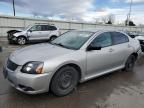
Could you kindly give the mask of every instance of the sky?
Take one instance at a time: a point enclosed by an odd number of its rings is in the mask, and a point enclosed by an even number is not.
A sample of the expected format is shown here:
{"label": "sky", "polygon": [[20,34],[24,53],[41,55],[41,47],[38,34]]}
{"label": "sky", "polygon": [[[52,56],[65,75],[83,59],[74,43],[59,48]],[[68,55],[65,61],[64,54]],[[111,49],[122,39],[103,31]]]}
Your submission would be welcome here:
{"label": "sky", "polygon": [[[50,19],[70,20],[84,21],[89,22],[101,21],[102,18],[107,16],[109,15],[113,15],[115,19],[115,24],[122,23],[126,20],[129,10],[131,0],[19,0],[15,0],[16,12],[16,16],[32,17],[35,16],[43,17],[47,17]],[[132,3],[131,20],[136,24],[144,24],[144,0],[132,0],[134,2]],[[0,0],[0,15],[13,15],[12,0]]]}

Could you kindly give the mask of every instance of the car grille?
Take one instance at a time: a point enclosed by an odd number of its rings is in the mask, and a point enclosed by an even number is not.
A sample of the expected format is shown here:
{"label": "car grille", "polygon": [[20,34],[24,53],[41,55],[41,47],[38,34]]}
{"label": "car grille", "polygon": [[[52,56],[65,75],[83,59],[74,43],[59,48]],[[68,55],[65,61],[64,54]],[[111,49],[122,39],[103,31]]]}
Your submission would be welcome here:
{"label": "car grille", "polygon": [[7,68],[13,71],[15,71],[17,69],[18,65],[10,60],[8,58],[7,64]]}
{"label": "car grille", "polygon": [[12,39],[14,37],[12,33],[8,33],[8,34],[7,38],[10,39]]}

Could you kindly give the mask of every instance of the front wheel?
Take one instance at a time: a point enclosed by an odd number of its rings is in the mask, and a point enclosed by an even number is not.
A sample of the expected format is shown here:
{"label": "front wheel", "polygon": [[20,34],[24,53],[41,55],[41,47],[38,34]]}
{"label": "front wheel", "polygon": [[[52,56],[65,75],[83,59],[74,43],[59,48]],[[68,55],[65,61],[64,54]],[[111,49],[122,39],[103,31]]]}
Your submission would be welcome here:
{"label": "front wheel", "polygon": [[133,55],[129,56],[129,57],[126,62],[124,70],[127,71],[132,71],[134,67],[136,59],[134,55]]}
{"label": "front wheel", "polygon": [[53,93],[54,94],[58,96],[64,96],[68,94],[73,91],[73,90],[76,86],[78,82],[79,78],[79,76],[78,71],[74,68],[70,66],[66,66],[66,67],[61,68],[54,76],[52,79],[51,85],[50,88]]}
{"label": "front wheel", "polygon": [[26,38],[24,37],[20,37],[17,39],[17,43],[20,45],[22,45],[26,44]]}

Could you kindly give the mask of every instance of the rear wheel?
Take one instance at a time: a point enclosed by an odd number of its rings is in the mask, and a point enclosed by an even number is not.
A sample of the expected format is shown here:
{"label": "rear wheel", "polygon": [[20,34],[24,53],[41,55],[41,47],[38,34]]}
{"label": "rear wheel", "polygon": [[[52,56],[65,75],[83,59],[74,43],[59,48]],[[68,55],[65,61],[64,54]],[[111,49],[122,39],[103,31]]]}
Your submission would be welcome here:
{"label": "rear wheel", "polygon": [[50,39],[50,41],[52,41],[56,39],[58,37],[56,36],[51,36]]}
{"label": "rear wheel", "polygon": [[128,58],[126,63],[125,66],[124,70],[127,71],[132,71],[134,67],[136,59],[134,55],[130,55],[132,56],[128,56],[130,57]]}
{"label": "rear wheel", "polygon": [[52,79],[51,85],[50,88],[53,93],[54,94],[58,96],[64,96],[68,94],[73,91],[73,90],[76,86],[78,82],[79,78],[79,76],[78,71],[74,68],[70,66],[66,66],[66,67],[61,68],[54,76]]}
{"label": "rear wheel", "polygon": [[17,43],[20,45],[22,45],[26,44],[26,38],[24,37],[20,37],[17,39]]}

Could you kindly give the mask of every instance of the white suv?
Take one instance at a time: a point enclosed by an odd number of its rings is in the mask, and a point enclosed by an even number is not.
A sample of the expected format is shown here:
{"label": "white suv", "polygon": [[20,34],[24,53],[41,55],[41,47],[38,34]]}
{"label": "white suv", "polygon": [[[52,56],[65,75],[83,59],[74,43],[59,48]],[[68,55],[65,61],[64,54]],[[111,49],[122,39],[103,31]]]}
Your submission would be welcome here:
{"label": "white suv", "polygon": [[9,43],[11,43],[15,42],[21,45],[28,43],[26,42],[35,41],[40,41],[53,40],[59,36],[60,34],[59,30],[56,26],[48,24],[33,24],[35,25],[31,25],[26,27],[22,30],[11,30],[7,32],[8,34],[8,39]]}

